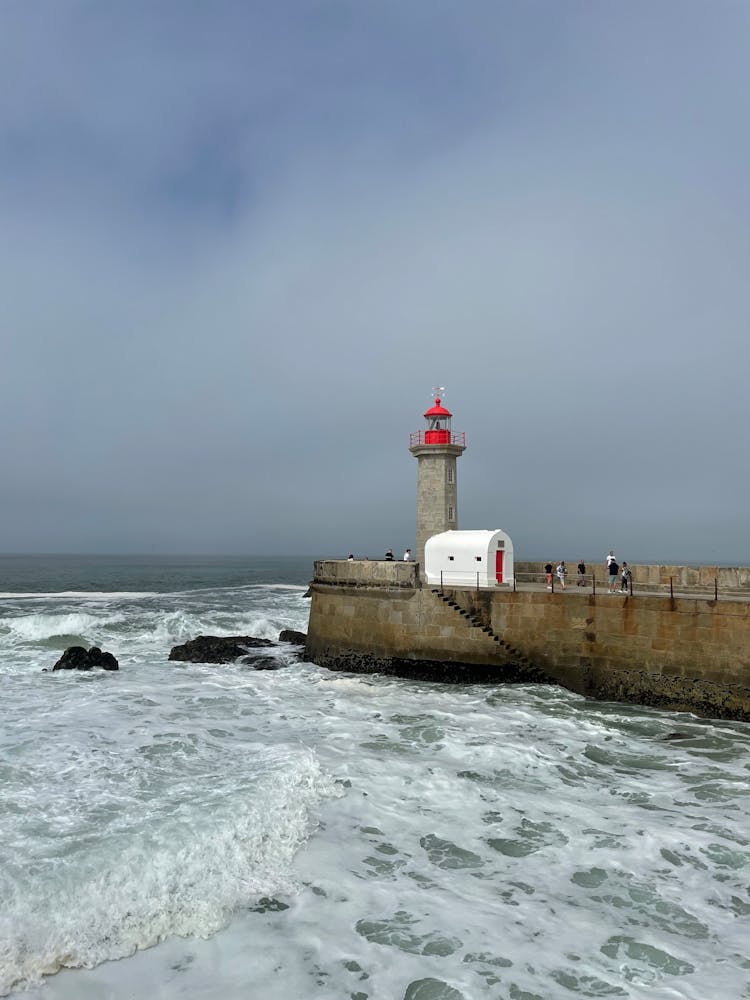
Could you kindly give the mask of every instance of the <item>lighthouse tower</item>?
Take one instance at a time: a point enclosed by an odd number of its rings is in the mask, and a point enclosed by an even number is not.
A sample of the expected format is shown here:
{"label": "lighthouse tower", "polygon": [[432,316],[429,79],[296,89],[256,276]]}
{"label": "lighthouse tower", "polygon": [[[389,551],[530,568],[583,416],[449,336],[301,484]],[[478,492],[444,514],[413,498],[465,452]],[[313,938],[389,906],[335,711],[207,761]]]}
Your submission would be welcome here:
{"label": "lighthouse tower", "polygon": [[426,423],[424,430],[410,434],[410,451],[418,460],[416,558],[420,565],[420,573],[424,578],[424,556],[426,540],[433,535],[445,531],[458,529],[457,481],[456,461],[466,448],[465,433],[452,433],[451,426],[452,413],[442,405],[440,396],[436,394],[435,403],[424,415]]}

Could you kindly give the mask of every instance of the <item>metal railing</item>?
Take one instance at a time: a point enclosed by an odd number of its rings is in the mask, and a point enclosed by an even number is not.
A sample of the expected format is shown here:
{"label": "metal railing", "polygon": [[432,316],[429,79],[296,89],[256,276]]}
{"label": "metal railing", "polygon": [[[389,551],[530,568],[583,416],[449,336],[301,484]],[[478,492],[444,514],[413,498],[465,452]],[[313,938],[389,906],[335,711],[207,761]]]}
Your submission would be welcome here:
{"label": "metal railing", "polygon": [[440,570],[440,588],[441,594],[445,586],[452,587],[458,589],[493,589],[497,586],[505,586],[512,584],[515,591],[515,579],[501,583],[495,580],[487,581],[486,575],[479,572],[474,573],[466,571],[454,570]]}
{"label": "metal railing", "polygon": [[[615,578],[614,589],[610,591],[610,579],[599,567],[597,571],[588,572],[582,577],[572,570],[566,574],[566,585],[563,589],[555,570],[549,583],[544,572],[528,572],[516,571],[512,579],[500,583],[480,572],[449,570],[440,570],[440,588],[487,590],[510,586],[514,592],[518,590],[547,590],[552,593],[585,593],[593,596],[611,593],[630,596],[643,596],[696,597],[715,601],[721,597],[731,600],[750,601],[750,587],[720,585],[718,576],[701,582],[687,583],[675,576],[664,577],[658,582],[636,580],[631,576],[624,589],[619,573]],[[364,585],[368,582],[388,583],[398,586],[419,586],[419,565],[414,562],[405,563],[399,559],[393,560],[393,568],[385,571],[387,575],[378,580],[381,575],[378,568],[392,561],[377,557],[359,557],[353,561],[346,560],[316,560],[314,574],[316,582],[354,583]]]}
{"label": "metal railing", "polygon": [[[457,445],[464,447],[466,446],[466,436],[465,432],[446,432],[446,440],[438,443]],[[413,447],[422,445],[436,443],[432,441],[428,442],[425,436],[428,433],[434,434],[436,432],[427,432],[421,429],[420,431],[410,433],[410,447]]]}
{"label": "metal railing", "polygon": [[[519,585],[535,585],[544,586],[552,592],[584,589],[586,592],[590,591],[596,595],[597,585],[601,588],[609,588],[609,580],[597,580],[594,573],[587,573],[582,576],[576,573],[565,573],[565,588],[557,574],[554,570],[550,575],[543,573],[532,573],[516,572],[515,579]],[[630,592],[632,596],[633,581],[631,577],[630,582]],[[618,585],[621,577],[617,577]]]}
{"label": "metal railing", "polygon": [[599,574],[598,578],[595,572],[587,573],[582,577],[575,573],[568,573],[565,579],[566,585],[564,589],[557,574],[555,570],[549,583],[545,573],[529,573],[517,572],[515,576],[519,585],[547,587],[551,592],[576,592],[583,588],[585,592],[626,594],[630,596],[646,595],[667,596],[706,596],[717,601],[720,593],[724,596],[750,599],[750,589],[745,588],[719,587],[718,578],[714,577],[711,582],[690,584],[679,582],[672,575],[666,580],[658,582],[639,582],[630,577],[625,588],[622,587],[622,577],[618,574],[615,578],[614,590],[610,590],[610,577]]}

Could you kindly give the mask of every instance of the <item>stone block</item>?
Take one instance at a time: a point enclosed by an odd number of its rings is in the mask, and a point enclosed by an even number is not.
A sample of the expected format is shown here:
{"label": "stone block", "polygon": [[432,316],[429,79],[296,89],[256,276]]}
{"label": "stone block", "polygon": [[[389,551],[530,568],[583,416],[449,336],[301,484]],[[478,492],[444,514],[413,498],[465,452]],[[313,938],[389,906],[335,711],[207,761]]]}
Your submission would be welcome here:
{"label": "stone block", "polygon": [[667,650],[671,650],[674,644],[671,639],[656,638],[651,640],[651,648],[653,652],[664,652]]}

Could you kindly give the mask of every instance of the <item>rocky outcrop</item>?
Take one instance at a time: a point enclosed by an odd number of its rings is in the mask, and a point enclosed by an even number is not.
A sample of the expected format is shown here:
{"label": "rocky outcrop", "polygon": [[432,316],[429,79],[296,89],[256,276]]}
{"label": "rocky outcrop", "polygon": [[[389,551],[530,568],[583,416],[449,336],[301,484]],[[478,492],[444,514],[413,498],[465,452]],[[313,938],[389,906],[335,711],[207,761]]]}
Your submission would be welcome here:
{"label": "rocky outcrop", "polygon": [[446,684],[487,683],[530,683],[529,670],[521,663],[504,662],[500,664],[473,664],[466,662],[452,662],[419,658],[411,659],[393,656],[379,656],[360,651],[339,648],[317,649],[314,662],[331,670],[365,674],[375,673],[423,681],[435,681]]}
{"label": "rocky outcrop", "polygon": [[[743,686],[739,677],[719,684],[708,678],[694,677],[639,670],[620,670],[611,668],[585,671],[587,682],[586,694],[598,699],[625,701],[673,711],[689,712],[709,717],[738,720],[744,722],[750,722],[750,687]],[[683,738],[678,734],[671,734],[668,739]]]}
{"label": "rocky outcrop", "polygon": [[285,629],[280,632],[278,641],[298,645],[304,646],[307,638],[306,634],[300,631],[289,629]]}
{"label": "rocky outcrop", "polygon": [[73,646],[66,649],[60,658],[53,667],[52,671],[63,670],[81,670],[86,671],[98,668],[111,671],[119,670],[119,664],[113,654],[101,650],[98,646],[94,646],[87,650],[81,646]]}
{"label": "rocky outcrop", "polygon": [[[172,648],[169,655],[169,661],[220,664],[233,662],[242,657],[252,656],[254,650],[264,647],[272,647],[276,644],[270,640],[251,636],[199,636],[194,639]],[[275,658],[267,657],[255,657],[252,662],[256,669],[275,669],[278,664],[274,662]]]}

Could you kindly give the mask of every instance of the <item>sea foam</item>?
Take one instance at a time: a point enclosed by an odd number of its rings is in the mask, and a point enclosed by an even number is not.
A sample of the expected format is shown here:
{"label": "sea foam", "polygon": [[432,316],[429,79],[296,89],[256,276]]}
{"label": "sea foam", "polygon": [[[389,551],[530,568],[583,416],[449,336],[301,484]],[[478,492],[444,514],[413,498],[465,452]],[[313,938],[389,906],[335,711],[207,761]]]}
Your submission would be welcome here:
{"label": "sea foam", "polygon": [[300,591],[227,586],[187,592],[173,573],[174,593],[97,604],[86,599],[15,602],[13,617],[59,613],[89,615],[121,661],[120,672],[103,676],[42,674],[33,669],[50,656],[45,643],[0,627],[0,668],[3,672],[4,724],[0,731],[0,896],[4,903],[0,933],[5,982],[37,982],[45,970],[63,969],[23,1000],[122,1000],[153,995],[163,1000],[221,1000],[366,997],[370,1000],[623,997],[629,1000],[693,1000],[743,996],[750,971],[746,955],[750,806],[746,772],[747,726],[588,700],[553,687],[425,684],[386,677],[336,674],[298,661],[288,669],[256,673],[246,664],[169,664],[168,647],[178,633],[236,634],[287,627],[305,630],[308,606]]}
{"label": "sea foam", "polygon": [[113,613],[103,617],[85,612],[71,613],[45,613],[41,612],[22,616],[6,618],[3,624],[13,636],[26,641],[42,640],[64,635],[86,636],[99,630],[105,625],[110,626],[124,620],[121,613]]}
{"label": "sea foam", "polygon": [[298,883],[290,867],[293,856],[311,832],[311,811],[325,797],[336,793],[336,788],[311,750],[299,748],[274,757],[273,766],[246,795],[233,795],[226,801],[218,801],[209,815],[190,811],[186,797],[167,818],[152,812],[150,824],[123,832],[115,821],[105,824],[84,851],[63,852],[54,866],[42,863],[30,870],[6,869],[0,880],[4,905],[0,920],[0,993],[25,986],[62,967],[92,967],[104,961],[122,958],[174,935],[206,937],[225,925],[232,913],[260,897],[295,892]]}

